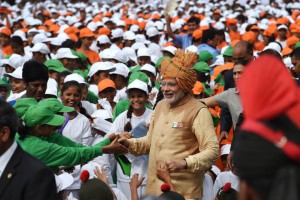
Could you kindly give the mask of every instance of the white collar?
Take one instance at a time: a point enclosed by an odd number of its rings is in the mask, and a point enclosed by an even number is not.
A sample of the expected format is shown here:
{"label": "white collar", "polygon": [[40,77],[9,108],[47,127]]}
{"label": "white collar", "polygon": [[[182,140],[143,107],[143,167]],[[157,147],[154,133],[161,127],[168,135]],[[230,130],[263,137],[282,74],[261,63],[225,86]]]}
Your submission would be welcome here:
{"label": "white collar", "polygon": [[7,165],[12,156],[15,151],[17,147],[17,142],[16,144],[15,140],[8,150],[5,151],[0,157],[0,178]]}

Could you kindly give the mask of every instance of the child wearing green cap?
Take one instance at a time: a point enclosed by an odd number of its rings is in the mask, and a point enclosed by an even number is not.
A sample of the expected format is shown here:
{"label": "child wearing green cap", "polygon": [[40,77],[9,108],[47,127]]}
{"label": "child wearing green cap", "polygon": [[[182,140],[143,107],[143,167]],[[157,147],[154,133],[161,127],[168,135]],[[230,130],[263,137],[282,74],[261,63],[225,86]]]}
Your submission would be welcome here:
{"label": "child wearing green cap", "polygon": [[[16,136],[16,140],[24,150],[40,160],[45,164],[53,169],[54,172],[57,172],[59,166],[66,166],[70,167],[76,165],[87,162],[98,156],[100,156],[104,153],[114,153],[121,154],[127,152],[126,148],[119,144],[115,135],[111,136],[94,146],[88,147],[75,143],[61,135],[53,132],[64,123],[65,119],[63,116],[57,115],[48,107],[40,105],[30,105],[22,118],[25,126],[20,125],[18,133]],[[48,141],[44,138],[48,137]]]}

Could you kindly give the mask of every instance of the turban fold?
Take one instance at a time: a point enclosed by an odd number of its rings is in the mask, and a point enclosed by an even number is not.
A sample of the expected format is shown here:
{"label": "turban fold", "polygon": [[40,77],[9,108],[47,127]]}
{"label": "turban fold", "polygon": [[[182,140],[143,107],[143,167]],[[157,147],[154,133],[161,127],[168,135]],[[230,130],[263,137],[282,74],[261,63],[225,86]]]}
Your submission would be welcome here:
{"label": "turban fold", "polygon": [[166,59],[162,61],[161,68],[161,73],[163,77],[163,79],[167,79],[169,78],[174,79],[176,80],[179,87],[183,92],[188,93],[191,95],[193,95],[192,89],[197,79],[196,72],[192,68],[197,61],[199,56],[195,53],[189,51],[185,52],[183,50],[179,49],[175,52],[175,56],[171,59]]}

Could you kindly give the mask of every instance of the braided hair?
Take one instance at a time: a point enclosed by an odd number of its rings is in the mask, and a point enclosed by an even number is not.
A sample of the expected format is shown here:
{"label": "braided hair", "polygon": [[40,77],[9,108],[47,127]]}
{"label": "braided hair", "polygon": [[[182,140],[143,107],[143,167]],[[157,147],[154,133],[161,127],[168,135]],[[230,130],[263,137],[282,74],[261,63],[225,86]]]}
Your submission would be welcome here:
{"label": "braided hair", "polygon": [[128,110],[127,113],[127,118],[129,121],[125,124],[124,129],[124,131],[129,132],[132,130],[132,126],[131,121],[133,111],[133,107],[130,105]]}

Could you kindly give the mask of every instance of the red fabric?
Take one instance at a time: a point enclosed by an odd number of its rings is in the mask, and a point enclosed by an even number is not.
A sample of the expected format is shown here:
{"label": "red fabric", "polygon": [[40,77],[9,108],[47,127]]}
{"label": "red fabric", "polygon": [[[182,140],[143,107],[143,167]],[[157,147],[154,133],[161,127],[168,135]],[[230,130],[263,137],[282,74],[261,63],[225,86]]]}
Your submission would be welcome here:
{"label": "red fabric", "polygon": [[231,183],[229,182],[228,182],[224,185],[223,190],[224,192],[228,192],[229,191],[231,187]]}
{"label": "red fabric", "polygon": [[[245,119],[258,120],[268,120],[278,116],[284,113],[288,115],[290,119],[297,118],[295,114],[300,112],[299,101],[300,97],[298,88],[295,81],[291,77],[282,61],[269,55],[264,55],[248,65],[238,83],[238,87],[240,94]],[[289,109],[298,109],[290,113]],[[298,119],[295,121],[299,121],[299,117]]]}
{"label": "red fabric", "polygon": [[88,171],[87,170],[83,170],[80,176],[80,179],[83,183],[87,181],[88,180],[89,180],[90,175]]}
{"label": "red fabric", "polygon": [[161,185],[161,190],[162,192],[166,192],[170,191],[171,188],[169,184],[164,183],[164,184]]}

